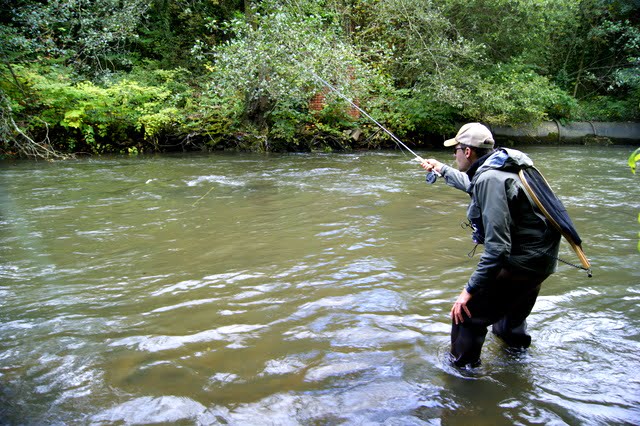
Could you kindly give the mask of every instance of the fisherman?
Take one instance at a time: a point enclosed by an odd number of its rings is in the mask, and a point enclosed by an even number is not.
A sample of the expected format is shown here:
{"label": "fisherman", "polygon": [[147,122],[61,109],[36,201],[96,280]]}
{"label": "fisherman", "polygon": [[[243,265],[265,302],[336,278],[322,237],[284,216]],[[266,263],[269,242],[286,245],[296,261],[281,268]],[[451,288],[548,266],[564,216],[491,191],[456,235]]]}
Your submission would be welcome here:
{"label": "fisherman", "polygon": [[434,159],[425,159],[421,164],[425,170],[438,172],[447,184],[468,193],[472,197],[466,214],[473,231],[474,243],[484,245],[484,251],[475,270],[449,312],[452,320],[451,341],[452,362],[459,367],[478,366],[488,326],[492,324],[492,332],[512,348],[528,348],[532,340],[526,329],[526,319],[534,306],[543,281],[555,270],[561,235],[549,222],[527,194],[517,173],[521,168],[534,166],[532,162],[524,153],[510,149],[494,149],[494,138],[487,127],[479,123],[468,123],[461,127],[455,137],[444,142],[444,147],[452,147],[457,170]]}

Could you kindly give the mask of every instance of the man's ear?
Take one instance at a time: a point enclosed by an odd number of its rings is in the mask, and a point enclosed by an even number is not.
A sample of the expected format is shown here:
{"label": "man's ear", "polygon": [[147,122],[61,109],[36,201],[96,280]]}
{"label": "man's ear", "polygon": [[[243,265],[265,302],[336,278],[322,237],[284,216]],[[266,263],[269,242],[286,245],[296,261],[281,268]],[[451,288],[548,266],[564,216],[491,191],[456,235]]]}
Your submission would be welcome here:
{"label": "man's ear", "polygon": [[468,160],[469,159],[473,153],[473,150],[469,147],[465,147],[465,152],[464,150],[465,156]]}

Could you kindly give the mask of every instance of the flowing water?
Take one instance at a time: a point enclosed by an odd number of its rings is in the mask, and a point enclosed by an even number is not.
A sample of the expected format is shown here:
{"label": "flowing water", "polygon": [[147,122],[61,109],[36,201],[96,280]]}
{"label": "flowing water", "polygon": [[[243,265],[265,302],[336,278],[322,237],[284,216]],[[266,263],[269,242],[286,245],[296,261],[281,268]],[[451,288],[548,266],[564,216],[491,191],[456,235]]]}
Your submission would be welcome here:
{"label": "flowing water", "polygon": [[[526,149],[566,205],[581,235],[594,271],[593,278],[564,264],[546,281],[528,324],[534,341],[528,352],[510,353],[489,333],[478,370],[457,370],[448,365],[449,310],[479,258],[466,257],[473,247],[468,231],[460,227],[469,197],[439,182],[426,185],[423,170],[400,152],[290,155],[226,154],[96,158],[59,162],[2,162],[0,168],[0,424],[101,424],[363,425],[551,424],[587,425],[640,424],[640,255],[638,248],[640,185],[625,163],[631,149],[618,147],[532,147]],[[562,243],[561,257],[577,263],[567,243]],[[449,152],[419,153],[451,162]]]}

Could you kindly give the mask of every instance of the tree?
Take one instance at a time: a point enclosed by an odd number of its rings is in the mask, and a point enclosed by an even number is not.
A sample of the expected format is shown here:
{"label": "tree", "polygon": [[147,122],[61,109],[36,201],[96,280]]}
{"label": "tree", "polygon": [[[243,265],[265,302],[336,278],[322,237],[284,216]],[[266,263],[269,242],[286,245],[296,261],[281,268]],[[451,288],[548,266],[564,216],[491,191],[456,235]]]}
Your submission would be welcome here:
{"label": "tree", "polygon": [[[340,27],[331,16],[293,12],[278,1],[266,1],[253,8],[249,19],[236,18],[223,27],[226,32],[233,35],[228,42],[218,46],[208,46],[202,42],[197,46],[202,58],[210,58],[210,84],[204,106],[213,114],[212,119],[229,123],[229,127],[217,130],[218,134],[227,132],[232,133],[241,129],[255,129],[251,132],[261,149],[280,149],[274,143],[298,144],[305,125],[314,123],[314,118],[309,114],[308,103],[312,96],[326,89],[318,77],[330,81],[348,96],[354,98],[365,99],[369,87],[378,81],[376,76],[359,57],[359,52],[346,42]],[[341,125],[334,120],[345,120],[344,105],[340,107],[342,113],[331,113],[333,105],[341,104],[331,93],[326,93],[329,106],[325,111],[324,122],[334,121],[336,131]],[[339,133],[334,133],[334,142],[340,145]],[[320,120],[313,125],[322,128],[324,123]]]}
{"label": "tree", "polygon": [[73,64],[77,71],[92,77],[111,71],[130,68],[131,63],[127,48],[132,39],[137,37],[136,31],[142,18],[149,8],[146,0],[135,0],[124,2],[117,0],[105,0],[98,2],[83,0],[52,0],[46,3],[31,1],[22,1],[9,10],[4,27],[11,29],[12,35],[8,38],[14,40],[12,46],[14,60],[30,61],[35,60],[60,60],[68,64]]}
{"label": "tree", "polygon": [[152,59],[158,61],[158,66],[165,68],[183,67],[195,70],[198,65],[191,53],[191,48],[196,40],[203,40],[210,44],[216,45],[226,40],[226,36],[220,29],[220,23],[228,21],[238,14],[244,11],[246,0],[224,0],[220,1],[202,0],[154,0],[150,5],[148,12],[144,16],[138,29],[139,36],[132,47],[133,51],[142,58]]}
{"label": "tree", "polygon": [[575,16],[565,20],[567,30],[564,37],[556,38],[551,46],[550,73],[554,75],[557,82],[572,92],[573,96],[582,101],[584,108],[582,118],[589,119],[622,120],[637,119],[640,114],[640,1],[636,0],[621,1],[617,0],[581,0]]}
{"label": "tree", "polygon": [[[509,34],[507,30],[496,28],[497,23],[506,18],[512,31],[519,22],[525,26],[511,32],[524,33],[535,26],[528,23],[529,18],[545,15],[540,11],[542,0],[531,3],[502,0],[474,0],[470,2],[454,0],[378,0],[369,12],[371,22],[355,36],[360,46],[374,46],[376,50],[370,57],[372,61],[381,56],[381,61],[399,86],[411,90],[412,110],[405,113],[415,118],[415,129],[445,131],[447,124],[454,120],[479,120],[491,124],[501,124],[567,117],[572,109],[572,101],[548,77],[538,74],[538,68],[526,60],[531,38],[546,38],[545,33],[528,37]],[[503,18],[506,5],[514,12],[514,16]]]}

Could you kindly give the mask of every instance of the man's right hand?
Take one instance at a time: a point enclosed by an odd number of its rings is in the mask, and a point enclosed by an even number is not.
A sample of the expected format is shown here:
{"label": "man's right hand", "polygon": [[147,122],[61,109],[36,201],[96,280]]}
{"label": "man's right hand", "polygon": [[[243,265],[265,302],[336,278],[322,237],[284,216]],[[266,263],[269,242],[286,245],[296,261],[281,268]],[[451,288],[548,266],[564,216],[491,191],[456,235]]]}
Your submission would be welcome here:
{"label": "man's right hand", "polygon": [[443,165],[442,163],[434,159],[425,159],[421,164],[421,165],[425,170],[429,172],[433,170],[434,171],[440,173],[440,171]]}

